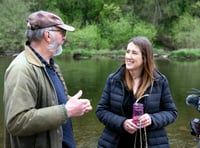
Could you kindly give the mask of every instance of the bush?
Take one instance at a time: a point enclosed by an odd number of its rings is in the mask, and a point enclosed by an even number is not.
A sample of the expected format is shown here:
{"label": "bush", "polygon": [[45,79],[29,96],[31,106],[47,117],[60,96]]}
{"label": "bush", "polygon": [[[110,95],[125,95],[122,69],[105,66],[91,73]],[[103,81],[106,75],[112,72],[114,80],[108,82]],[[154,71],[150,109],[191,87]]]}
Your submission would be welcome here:
{"label": "bush", "polygon": [[72,50],[75,49],[80,48],[93,49],[97,49],[101,48],[99,47],[101,43],[100,42],[99,35],[98,37],[97,30],[97,26],[95,25],[89,25],[85,26],[86,27],[80,29],[76,28],[75,32],[71,33],[70,32],[67,36],[67,41],[69,45],[69,46]]}
{"label": "bush", "polygon": [[196,48],[200,47],[200,41],[199,43],[200,33],[200,29],[199,25],[200,23],[200,19],[196,17],[190,15],[186,13],[185,14],[179,17],[178,21],[174,22],[172,27],[171,29],[172,35],[172,39],[175,43],[177,46],[177,48]]}
{"label": "bush", "polygon": [[132,34],[135,36],[146,36],[149,40],[153,42],[156,37],[157,33],[157,31],[154,25],[146,23],[142,21],[140,21],[134,25]]}
{"label": "bush", "polygon": [[182,49],[178,50],[175,51],[171,52],[170,52],[169,56],[172,57],[187,58],[200,58],[200,50],[198,49]]}
{"label": "bush", "polygon": [[23,49],[23,45],[25,40],[25,38],[26,20],[29,13],[28,8],[29,10],[29,8],[28,4],[21,0],[3,0],[0,4],[1,13],[0,14],[1,21],[0,30],[0,50],[1,52],[8,51],[19,51]]}
{"label": "bush", "polygon": [[[106,39],[107,40],[109,44],[108,48],[115,49],[121,49],[125,47],[127,43],[127,41],[133,37],[138,36],[145,36],[149,38],[152,42],[155,38],[157,33],[156,29],[153,25],[145,23],[142,21],[138,21],[138,19],[133,20],[134,19],[132,17],[128,16],[127,17],[123,17],[118,20],[112,21],[104,21],[104,25],[103,23],[99,28],[100,32],[99,30],[102,39]],[[137,23],[133,23],[130,20]]]}
{"label": "bush", "polygon": [[126,43],[128,39],[132,36],[132,27],[130,23],[126,20],[123,18],[121,18],[121,19],[117,21],[118,20],[112,21],[105,21],[103,25],[99,28],[101,36],[102,39],[107,40],[109,46],[106,48],[115,49],[119,49],[123,48],[123,47]]}
{"label": "bush", "polygon": [[144,36],[148,37],[151,41],[153,41],[155,37],[157,32],[154,26],[150,24],[145,23],[141,21],[135,21],[138,22],[133,25],[131,25],[130,21],[130,17],[125,17],[123,18],[118,19],[120,20],[108,21],[108,20],[103,22],[103,24],[95,25],[88,25],[85,27],[80,29],[76,29],[74,33],[69,33],[69,35],[67,35],[67,40],[68,48],[69,46],[72,50],[75,49],[98,49],[96,50],[105,49],[117,49],[117,50],[125,48],[128,40],[135,36]]}

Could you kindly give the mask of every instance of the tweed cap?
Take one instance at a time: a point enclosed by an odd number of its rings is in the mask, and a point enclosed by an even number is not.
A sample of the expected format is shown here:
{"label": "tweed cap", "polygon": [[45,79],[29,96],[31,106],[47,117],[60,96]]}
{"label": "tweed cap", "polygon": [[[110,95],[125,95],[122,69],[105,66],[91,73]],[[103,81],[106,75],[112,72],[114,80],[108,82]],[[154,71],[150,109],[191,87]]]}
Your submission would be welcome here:
{"label": "tweed cap", "polygon": [[40,11],[35,12],[30,15],[27,20],[27,28],[33,30],[44,28],[55,26],[56,26],[67,31],[74,31],[75,29],[74,27],[64,24],[64,23],[60,17],[55,14],[54,14],[50,12],[40,10]]}

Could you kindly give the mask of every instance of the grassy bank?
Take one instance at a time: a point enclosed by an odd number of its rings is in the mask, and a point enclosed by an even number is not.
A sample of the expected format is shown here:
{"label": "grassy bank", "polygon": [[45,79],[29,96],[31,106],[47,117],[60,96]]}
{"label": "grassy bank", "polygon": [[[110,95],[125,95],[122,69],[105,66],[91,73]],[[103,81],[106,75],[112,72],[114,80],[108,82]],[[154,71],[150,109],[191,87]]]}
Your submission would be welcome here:
{"label": "grassy bank", "polygon": [[[125,55],[125,51],[124,49],[120,50],[96,50],[78,49],[70,50],[72,49],[67,49],[65,50],[64,50],[62,55],[68,55],[80,57],[86,57],[101,56],[118,57],[124,56]],[[186,59],[199,59],[200,57],[200,49],[183,49],[172,51],[168,51],[161,49],[154,49],[154,56],[159,57],[169,58]]]}
{"label": "grassy bank", "polygon": [[125,50],[111,50],[113,51],[109,50],[95,50],[79,49],[70,50],[72,49],[67,49],[65,50],[64,50],[62,54],[63,56],[68,55],[75,57],[73,58],[77,58],[81,57],[84,58],[89,57],[100,56],[115,57],[120,57],[125,55]]}
{"label": "grassy bank", "polygon": [[[62,55],[60,56],[71,56],[75,58],[88,58],[97,56],[102,57],[102,56],[114,58],[119,58],[124,57],[125,53],[125,49],[117,50],[97,50],[79,49],[64,49]],[[182,49],[171,51],[167,51],[160,48],[154,48],[153,50],[155,58],[156,57],[160,57],[172,59],[186,59],[190,60],[190,59],[194,60],[196,59],[200,59],[200,49]],[[0,56],[15,56],[19,53],[17,52],[8,52],[0,54]]]}
{"label": "grassy bank", "polygon": [[200,59],[200,49],[179,49],[181,50],[177,50],[175,51],[169,52],[169,57],[174,58],[189,59]]}

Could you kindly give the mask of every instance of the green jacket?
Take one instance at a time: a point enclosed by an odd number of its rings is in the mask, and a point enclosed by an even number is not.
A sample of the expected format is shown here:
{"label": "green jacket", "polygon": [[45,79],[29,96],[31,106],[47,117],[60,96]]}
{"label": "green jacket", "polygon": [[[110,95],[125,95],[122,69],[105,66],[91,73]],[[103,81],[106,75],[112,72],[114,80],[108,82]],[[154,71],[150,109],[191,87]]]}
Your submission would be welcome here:
{"label": "green jacket", "polygon": [[[5,72],[4,83],[4,95],[5,119],[5,135],[4,148],[62,148],[62,130],[61,125],[67,121],[67,116],[66,111],[63,105],[58,105],[57,99],[56,95],[55,90],[49,77],[48,76],[44,66],[33,52],[28,46],[25,46],[25,50],[18,55],[12,62]],[[64,80],[57,66],[57,71],[59,72],[60,76],[64,84]]]}

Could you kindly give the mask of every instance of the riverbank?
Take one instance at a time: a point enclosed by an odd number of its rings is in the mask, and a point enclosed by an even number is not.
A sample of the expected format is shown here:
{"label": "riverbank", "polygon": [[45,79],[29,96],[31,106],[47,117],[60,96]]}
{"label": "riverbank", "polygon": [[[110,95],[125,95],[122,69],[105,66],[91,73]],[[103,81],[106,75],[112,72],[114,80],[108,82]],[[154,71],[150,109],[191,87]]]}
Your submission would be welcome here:
{"label": "riverbank", "polygon": [[[120,59],[124,58],[125,53],[125,49],[117,50],[96,50],[78,49],[64,49],[62,55],[63,57],[70,56],[74,58],[75,59],[87,59],[93,57],[109,57],[115,59]],[[171,59],[180,59],[193,60],[200,59],[200,49],[182,49],[171,51],[164,50],[162,49],[158,49],[154,48],[154,57],[157,57]],[[10,52],[0,53],[0,56],[10,56],[14,57],[18,55],[20,53],[13,51],[8,51]]]}
{"label": "riverbank", "polygon": [[[74,59],[84,59],[97,56],[103,57],[102,56],[113,58],[116,59],[120,59],[124,57],[125,53],[125,52],[124,48],[123,50],[96,50],[78,49],[72,50],[66,49],[65,51],[64,49],[62,56],[66,56],[67,55],[73,56]],[[154,57],[158,57],[172,59],[184,59],[191,60],[200,59],[200,49],[183,49],[171,51],[167,51],[162,49],[154,49]]]}

